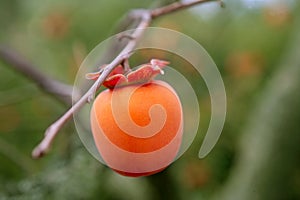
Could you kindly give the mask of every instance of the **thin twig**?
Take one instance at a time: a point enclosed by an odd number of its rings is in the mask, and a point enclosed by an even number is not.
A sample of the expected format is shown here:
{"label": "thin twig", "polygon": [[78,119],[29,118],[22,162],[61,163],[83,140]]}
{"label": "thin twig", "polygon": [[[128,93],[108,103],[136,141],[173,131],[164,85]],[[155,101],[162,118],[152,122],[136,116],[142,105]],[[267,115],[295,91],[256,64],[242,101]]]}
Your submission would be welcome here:
{"label": "thin twig", "polygon": [[190,7],[194,6],[198,4],[209,2],[221,1],[219,0],[197,0],[195,1],[189,1],[185,3],[181,2],[177,2],[167,5],[166,6],[154,9],[151,11],[151,15],[153,19],[157,17],[178,11],[183,10],[181,9],[186,9]]}
{"label": "thin twig", "polygon": [[37,67],[32,64],[19,55],[15,52],[4,46],[0,46],[0,59],[7,63],[8,64],[16,71],[22,74],[34,82],[44,91],[54,96],[61,101],[69,105],[71,104],[73,87],[71,86],[52,79],[38,70],[37,71]]}
{"label": "thin twig", "polygon": [[80,109],[87,103],[88,103],[94,98],[97,88],[104,82],[106,78],[115,67],[122,62],[127,59],[134,49],[138,41],[142,36],[144,31],[150,24],[153,19],[166,14],[170,13],[202,3],[214,1],[215,0],[199,0],[187,3],[174,3],[164,7],[158,8],[151,10],[136,10],[130,13],[130,18],[134,23],[138,19],[140,20],[135,30],[130,36],[130,37],[134,39],[129,40],[127,44],[115,59],[111,63],[106,66],[99,77],[96,81],[84,95],[63,115],[48,128],[45,133],[45,137],[37,147],[33,150],[32,155],[34,158],[38,158],[44,155],[48,151],[53,140],[63,126],[67,121],[71,119],[73,114]]}
{"label": "thin twig", "polygon": [[[125,59],[127,59],[128,56],[134,48],[138,40],[130,40],[122,51],[110,64],[106,66],[102,73],[96,81],[91,87],[85,94],[85,95],[81,98],[60,118],[56,121],[46,130],[44,138],[40,144],[33,150],[32,155],[34,158],[38,158],[42,156],[46,153],[50,146],[53,140],[63,125],[72,117],[73,113],[79,110],[79,109],[93,98],[97,89],[104,81],[113,69]],[[150,12],[144,12],[141,21],[139,25],[132,35],[133,37],[138,38],[141,36],[145,28],[149,26],[150,19]]]}

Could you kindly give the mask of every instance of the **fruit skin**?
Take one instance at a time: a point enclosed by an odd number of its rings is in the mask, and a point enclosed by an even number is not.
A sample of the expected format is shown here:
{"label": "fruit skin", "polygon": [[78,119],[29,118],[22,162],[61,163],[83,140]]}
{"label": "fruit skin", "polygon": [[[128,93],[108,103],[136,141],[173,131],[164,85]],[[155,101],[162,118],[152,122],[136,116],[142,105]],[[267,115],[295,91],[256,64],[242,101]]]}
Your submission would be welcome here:
{"label": "fruit skin", "polygon": [[[91,112],[91,127],[96,146],[102,158],[108,166],[120,174],[134,177],[150,175],[158,172],[164,169],[173,162],[180,148],[182,138],[183,122],[182,106],[176,93],[172,87],[165,82],[156,80],[145,84],[127,86],[113,89],[108,89],[100,93],[95,100]],[[124,105],[129,107],[126,113],[123,109]],[[135,127],[132,126],[134,122]]]}

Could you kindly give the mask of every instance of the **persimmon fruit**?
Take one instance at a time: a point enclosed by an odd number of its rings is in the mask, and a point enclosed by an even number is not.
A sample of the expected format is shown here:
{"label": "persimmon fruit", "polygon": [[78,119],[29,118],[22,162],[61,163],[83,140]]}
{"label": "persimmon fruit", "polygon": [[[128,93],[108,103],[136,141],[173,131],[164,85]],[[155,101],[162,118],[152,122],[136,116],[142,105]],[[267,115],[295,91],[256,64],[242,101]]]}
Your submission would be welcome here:
{"label": "persimmon fruit", "polygon": [[[163,66],[157,67],[157,63],[152,63],[147,66],[143,66],[139,69],[131,73],[132,78],[130,80],[130,75],[118,74],[118,78],[114,78],[115,74],[108,78],[106,85],[112,85],[108,81],[115,83],[114,79],[120,81],[121,87],[114,86],[101,92],[96,98],[93,103],[90,115],[91,127],[95,144],[104,162],[112,169],[122,175],[136,177],[150,175],[161,171],[171,164],[174,160],[180,148],[182,139],[183,123],[183,114],[180,100],[176,92],[168,83],[157,80],[152,80],[153,74]],[[150,77],[149,81],[146,77]],[[142,78],[143,82],[139,82]]]}

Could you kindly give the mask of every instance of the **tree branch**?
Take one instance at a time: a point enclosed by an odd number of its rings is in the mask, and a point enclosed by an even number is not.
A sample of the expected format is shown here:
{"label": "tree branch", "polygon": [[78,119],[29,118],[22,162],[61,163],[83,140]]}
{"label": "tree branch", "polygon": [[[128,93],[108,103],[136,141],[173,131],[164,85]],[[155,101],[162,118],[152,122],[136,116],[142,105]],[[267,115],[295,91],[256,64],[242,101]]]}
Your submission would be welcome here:
{"label": "tree branch", "polygon": [[180,2],[176,2],[159,8],[153,9],[151,12],[152,19],[168,14],[173,13],[177,11],[178,11],[189,8],[198,4],[202,3],[213,2],[217,2],[215,1],[223,2],[219,0],[197,0],[195,1],[191,1],[184,3]]}
{"label": "tree branch", "polygon": [[37,71],[37,67],[32,64],[13,51],[7,47],[0,45],[0,59],[1,59],[6,63],[10,65],[14,70],[25,76],[29,79],[33,81],[35,83],[44,91],[54,96],[59,100],[66,104],[70,105],[72,101],[72,93],[73,87],[71,86],[52,79],[38,70]]}
{"label": "tree branch", "polygon": [[177,2],[164,7],[158,8],[151,10],[135,10],[132,12],[130,12],[130,18],[134,23],[137,19],[140,20],[135,30],[129,37],[134,39],[129,40],[127,44],[119,54],[111,63],[106,66],[102,73],[96,81],[84,95],[64,114],[47,129],[45,133],[45,136],[41,143],[33,150],[32,155],[34,158],[38,158],[44,155],[48,151],[53,140],[63,126],[72,116],[75,112],[81,109],[83,105],[90,102],[94,97],[96,91],[99,86],[104,82],[106,78],[115,67],[122,62],[127,59],[134,49],[139,39],[143,35],[144,29],[148,27],[153,19],[158,17],[164,15],[186,8],[202,3],[216,1],[214,0],[200,0],[187,3],[179,3]]}

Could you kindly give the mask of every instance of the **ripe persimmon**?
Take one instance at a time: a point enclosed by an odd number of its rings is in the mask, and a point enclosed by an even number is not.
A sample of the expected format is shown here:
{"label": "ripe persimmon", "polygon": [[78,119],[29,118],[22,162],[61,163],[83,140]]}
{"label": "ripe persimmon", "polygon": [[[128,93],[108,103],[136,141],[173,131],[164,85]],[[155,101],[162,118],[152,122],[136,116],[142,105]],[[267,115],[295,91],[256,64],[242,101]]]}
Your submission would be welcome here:
{"label": "ripe persimmon", "polygon": [[[113,75],[107,78],[105,85],[114,86],[103,91],[98,95],[93,103],[90,115],[91,127],[96,146],[102,158],[109,167],[120,174],[133,177],[150,175],[158,172],[164,169],[173,162],[179,150],[181,144],[183,127],[183,119],[182,108],[180,100],[174,89],[166,82],[151,79],[157,71],[161,72],[161,67],[165,65],[164,61],[153,60],[160,63],[146,64],[137,70],[126,75],[121,74]],[[121,86],[114,85],[116,79]]]}

